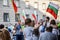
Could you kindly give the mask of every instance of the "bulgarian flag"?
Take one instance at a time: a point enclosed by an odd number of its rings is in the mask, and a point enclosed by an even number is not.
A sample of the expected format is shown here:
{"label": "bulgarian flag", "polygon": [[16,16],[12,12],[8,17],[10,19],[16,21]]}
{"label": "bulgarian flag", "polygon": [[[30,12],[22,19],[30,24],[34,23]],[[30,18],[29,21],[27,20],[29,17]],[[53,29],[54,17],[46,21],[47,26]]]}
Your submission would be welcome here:
{"label": "bulgarian flag", "polygon": [[51,2],[50,2],[48,7],[46,11],[50,13],[56,20],[57,18],[59,6]]}
{"label": "bulgarian flag", "polygon": [[16,14],[18,9],[17,7],[14,1],[15,0],[12,0],[12,4],[15,12]]}

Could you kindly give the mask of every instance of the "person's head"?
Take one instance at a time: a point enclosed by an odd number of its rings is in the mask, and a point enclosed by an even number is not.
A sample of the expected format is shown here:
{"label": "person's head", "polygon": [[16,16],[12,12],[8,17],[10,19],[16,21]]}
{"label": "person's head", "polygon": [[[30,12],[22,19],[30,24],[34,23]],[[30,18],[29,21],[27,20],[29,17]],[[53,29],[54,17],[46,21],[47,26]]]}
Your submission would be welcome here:
{"label": "person's head", "polygon": [[47,33],[48,32],[52,32],[53,27],[51,26],[47,27],[46,28]]}
{"label": "person's head", "polygon": [[28,17],[25,21],[25,25],[31,26],[32,20],[29,18]]}
{"label": "person's head", "polygon": [[4,27],[4,25],[2,23],[0,26],[0,29],[3,29]]}
{"label": "person's head", "polygon": [[51,19],[50,24],[55,25],[56,25],[56,21],[54,20],[52,20]]}
{"label": "person's head", "polygon": [[43,25],[43,19],[40,19],[39,24],[42,25]]}
{"label": "person's head", "polygon": [[49,21],[51,19],[48,17],[46,17],[46,21]]}
{"label": "person's head", "polygon": [[26,25],[25,24],[25,22],[22,22],[22,26]]}
{"label": "person's head", "polygon": [[18,24],[21,24],[21,20],[18,20]]}
{"label": "person's head", "polygon": [[35,23],[34,19],[32,22],[32,26],[34,27]]}

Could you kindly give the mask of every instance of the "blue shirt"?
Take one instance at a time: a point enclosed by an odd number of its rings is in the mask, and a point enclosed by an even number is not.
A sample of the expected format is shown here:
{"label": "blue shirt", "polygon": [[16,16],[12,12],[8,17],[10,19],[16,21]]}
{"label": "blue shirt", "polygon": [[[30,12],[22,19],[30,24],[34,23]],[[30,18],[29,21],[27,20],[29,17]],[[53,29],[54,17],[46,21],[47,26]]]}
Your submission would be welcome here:
{"label": "blue shirt", "polygon": [[21,25],[20,24],[16,26],[16,34],[19,35],[20,35],[21,31],[20,33]]}
{"label": "blue shirt", "polygon": [[45,28],[42,24],[39,28],[39,33],[46,31],[45,30]]}

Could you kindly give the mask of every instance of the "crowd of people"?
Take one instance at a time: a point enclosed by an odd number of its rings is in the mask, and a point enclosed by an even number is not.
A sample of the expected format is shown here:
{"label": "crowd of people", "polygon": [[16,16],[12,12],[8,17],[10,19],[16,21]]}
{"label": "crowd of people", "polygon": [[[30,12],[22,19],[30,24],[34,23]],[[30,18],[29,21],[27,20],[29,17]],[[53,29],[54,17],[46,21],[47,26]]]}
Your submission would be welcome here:
{"label": "crowd of people", "polygon": [[12,25],[8,25],[10,26],[5,28],[3,24],[0,24],[0,40],[60,40],[59,37],[60,39],[60,23],[57,23],[53,18],[51,21],[49,17],[44,18],[46,19],[40,19],[39,22],[37,22],[33,20],[32,20],[29,18],[28,17],[25,21],[25,23],[21,23],[21,20],[18,20],[18,23],[13,26]]}

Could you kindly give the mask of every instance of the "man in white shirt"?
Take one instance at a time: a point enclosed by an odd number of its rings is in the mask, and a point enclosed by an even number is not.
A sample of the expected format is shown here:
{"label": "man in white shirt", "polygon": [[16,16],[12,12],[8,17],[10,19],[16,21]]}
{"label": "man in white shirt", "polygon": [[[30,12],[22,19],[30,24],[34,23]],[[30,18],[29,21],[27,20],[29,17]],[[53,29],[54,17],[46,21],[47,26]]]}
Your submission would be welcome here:
{"label": "man in white shirt", "polygon": [[49,17],[46,17],[44,24],[45,27],[49,27],[50,25],[50,21],[49,23],[50,19]]}

